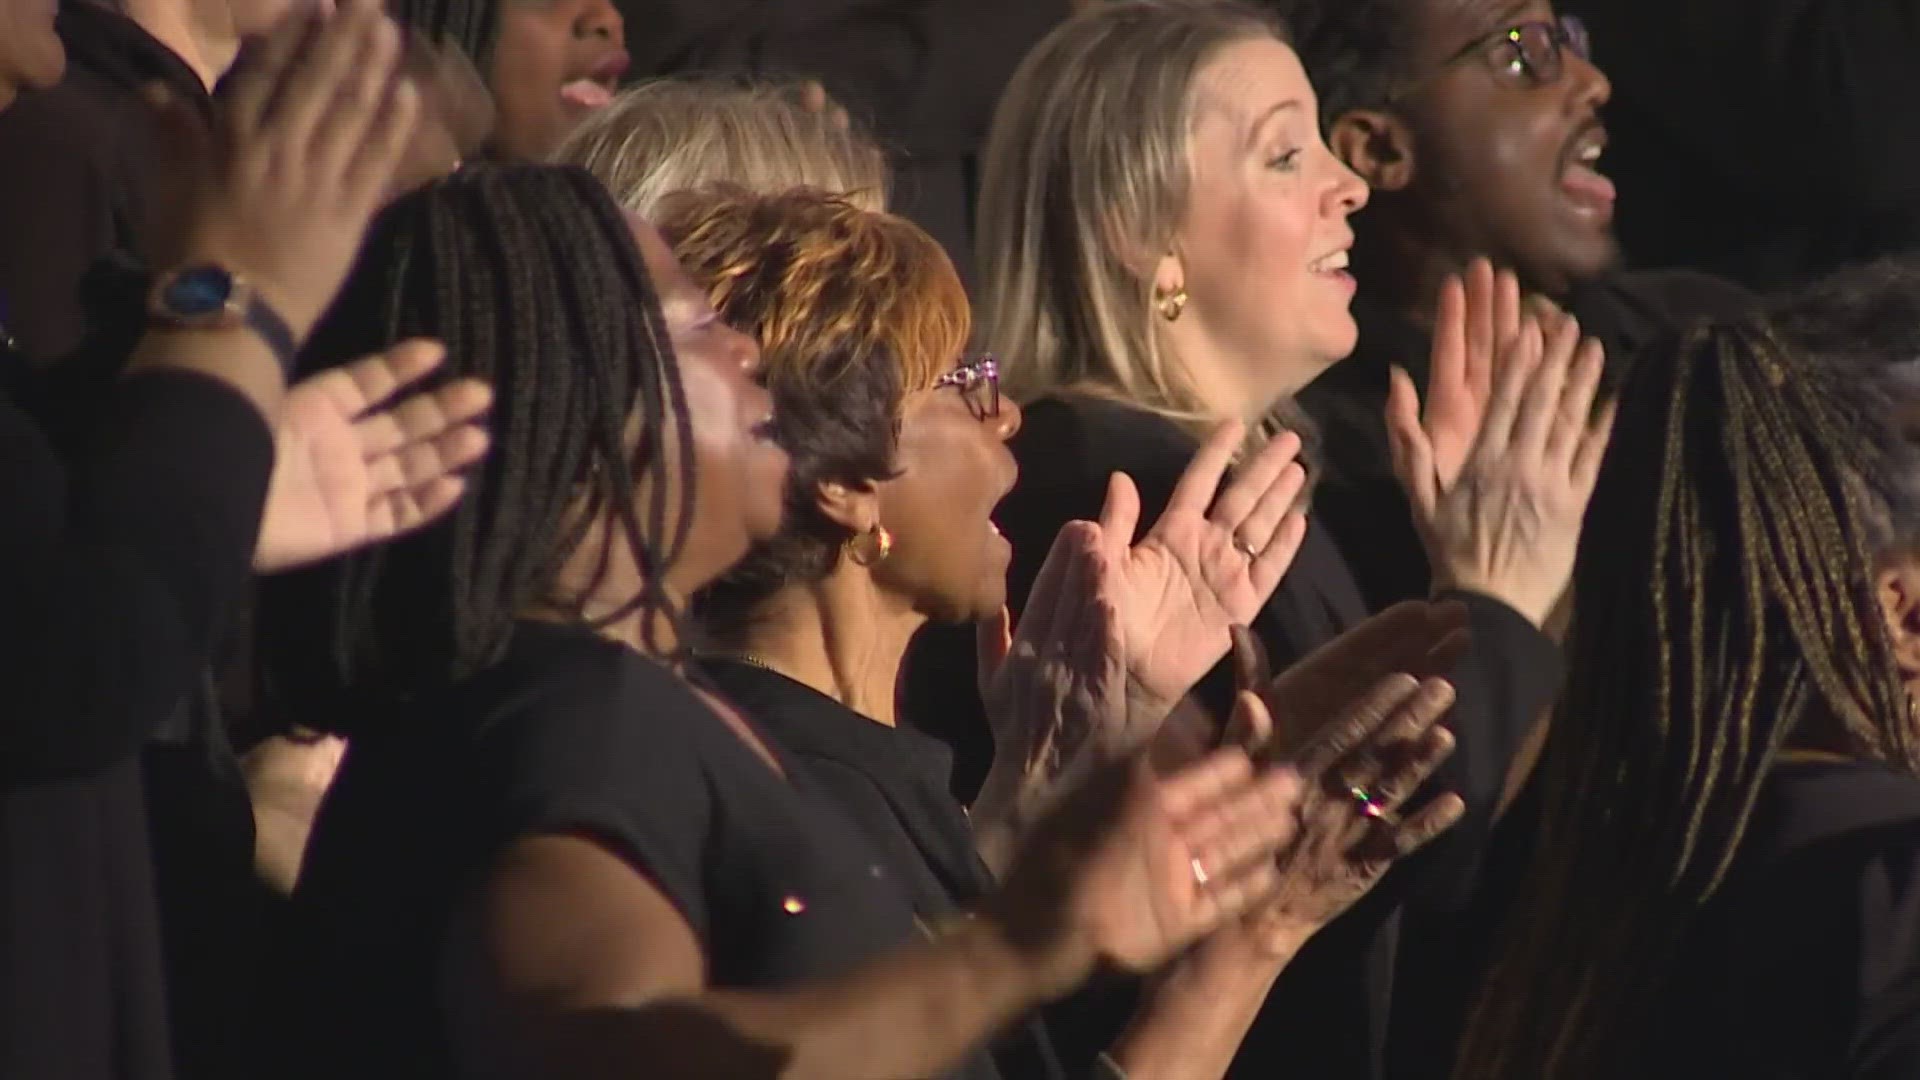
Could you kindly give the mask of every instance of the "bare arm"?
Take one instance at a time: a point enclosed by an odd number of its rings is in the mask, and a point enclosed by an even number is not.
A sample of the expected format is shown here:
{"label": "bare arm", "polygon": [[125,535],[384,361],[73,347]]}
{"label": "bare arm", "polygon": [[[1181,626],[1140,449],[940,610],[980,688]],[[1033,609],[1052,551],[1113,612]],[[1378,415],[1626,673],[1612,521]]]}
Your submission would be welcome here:
{"label": "bare arm", "polygon": [[593,1078],[636,1075],[635,1061],[656,1077],[766,1077],[853,1080],[929,1075],[961,1058],[970,1047],[1024,1011],[1071,986],[1091,966],[1092,957],[1044,956],[1016,947],[991,915],[961,922],[935,940],[906,948],[843,978],[787,993],[707,990],[705,962],[690,926],[659,889],[595,842],[547,836],[513,844],[471,908],[455,921],[447,957],[449,1020],[465,1076]]}

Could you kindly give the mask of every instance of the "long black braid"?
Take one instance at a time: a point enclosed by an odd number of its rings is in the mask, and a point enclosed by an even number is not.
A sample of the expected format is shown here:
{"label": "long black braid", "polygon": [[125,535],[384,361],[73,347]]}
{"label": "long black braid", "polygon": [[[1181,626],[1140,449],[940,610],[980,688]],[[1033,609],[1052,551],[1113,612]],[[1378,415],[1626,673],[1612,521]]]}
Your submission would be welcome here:
{"label": "long black braid", "polygon": [[[691,529],[694,470],[687,405],[657,297],[621,212],[601,185],[583,170],[540,166],[478,166],[401,200],[378,221],[347,288],[306,351],[312,368],[332,366],[413,337],[438,337],[449,351],[443,379],[472,374],[493,384],[497,403],[489,420],[494,444],[465,501],[443,522],[414,536],[270,584],[262,613],[268,694],[310,725],[338,731],[360,700],[391,701],[475,672],[499,658],[517,616],[534,604],[578,605],[580,598],[553,596],[556,575],[598,519],[626,533],[648,586],[606,622],[641,611],[650,636],[662,620],[677,627],[679,614],[659,586],[661,570],[679,557]],[[652,481],[643,516],[634,498],[636,472]],[[626,449],[630,418],[638,413],[638,448]],[[672,438],[679,453],[662,453]]]}
{"label": "long black braid", "polygon": [[1609,1080],[1645,1074],[1652,1011],[1671,956],[1734,862],[1756,799],[1783,748],[1826,750],[1920,775],[1920,746],[1871,584],[1877,556],[1920,537],[1920,457],[1900,429],[1897,413],[1915,400],[1909,369],[1920,340],[1920,275],[1896,265],[1848,273],[1765,316],[1693,332],[1673,353],[1637,363],[1624,385],[1620,417],[1588,518],[1577,563],[1569,680],[1535,779],[1545,798],[1535,865],[1513,903],[1511,921],[1466,1036],[1455,1074],[1465,1080]]}

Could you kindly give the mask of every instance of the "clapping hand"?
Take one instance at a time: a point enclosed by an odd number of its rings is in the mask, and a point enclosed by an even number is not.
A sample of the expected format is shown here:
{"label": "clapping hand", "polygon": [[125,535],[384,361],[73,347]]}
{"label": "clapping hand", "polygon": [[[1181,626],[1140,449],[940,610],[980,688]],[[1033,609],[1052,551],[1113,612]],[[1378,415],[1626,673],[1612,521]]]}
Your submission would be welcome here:
{"label": "clapping hand", "polygon": [[[1454,282],[1442,293],[1442,325],[1436,330],[1435,385],[1456,386],[1431,403],[1424,422],[1410,378],[1396,369],[1386,412],[1395,469],[1407,493],[1438,584],[1480,592],[1505,602],[1540,627],[1568,585],[1583,514],[1592,493],[1613,421],[1613,405],[1594,410],[1605,362],[1598,341],[1582,340],[1576,320],[1535,309],[1523,313],[1507,277],[1479,279],[1479,266],[1462,293]],[[1476,404],[1483,372],[1492,372],[1492,389],[1482,412]],[[1470,328],[1493,327],[1484,335]]]}
{"label": "clapping hand", "polygon": [[1154,726],[1228,652],[1232,625],[1250,623],[1274,592],[1298,551],[1307,527],[1298,503],[1307,476],[1298,459],[1301,442],[1291,431],[1277,435],[1240,468],[1221,491],[1221,482],[1244,438],[1244,425],[1231,421],[1218,427],[1200,448],[1178,482],[1167,505],[1146,536],[1135,542],[1141,502],[1131,478],[1117,472],[1111,479],[1100,523],[1100,554],[1109,571],[1099,579],[1119,620],[1119,638],[1136,711],[1148,714],[1135,726]]}
{"label": "clapping hand", "polygon": [[[1252,957],[1285,957],[1372,888],[1395,862],[1414,852],[1459,820],[1465,805],[1456,794],[1438,796],[1403,821],[1399,815],[1409,799],[1453,751],[1453,737],[1439,722],[1453,705],[1453,688],[1442,679],[1410,673],[1443,668],[1466,645],[1452,605],[1403,604],[1370,620],[1305,657],[1276,679],[1269,678],[1255,642],[1241,631],[1236,640],[1236,667],[1240,688],[1227,741],[1259,756],[1283,762],[1303,779],[1298,839],[1278,852],[1279,885],[1272,898],[1248,914],[1223,945],[1250,949]],[[1339,701],[1338,710],[1302,723],[1308,710],[1324,710]],[[1307,735],[1288,741],[1279,717]],[[1284,706],[1277,717],[1269,702]]]}
{"label": "clapping hand", "polygon": [[438,518],[458,501],[464,487],[458,471],[482,457],[488,441],[479,419],[491,402],[487,387],[467,378],[430,391],[406,392],[441,364],[445,354],[436,342],[413,341],[345,366],[317,374],[295,385],[286,396],[276,430],[276,457],[255,557],[257,572],[286,570],[394,537]]}

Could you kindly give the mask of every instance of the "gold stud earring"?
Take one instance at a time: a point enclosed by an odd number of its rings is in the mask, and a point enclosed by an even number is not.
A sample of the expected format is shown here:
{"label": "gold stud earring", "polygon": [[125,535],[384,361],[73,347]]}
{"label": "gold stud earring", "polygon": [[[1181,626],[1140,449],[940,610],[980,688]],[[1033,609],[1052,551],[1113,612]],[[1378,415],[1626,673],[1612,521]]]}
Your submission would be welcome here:
{"label": "gold stud earring", "polygon": [[1169,290],[1156,286],[1154,293],[1155,301],[1160,315],[1168,322],[1176,321],[1180,316],[1189,299],[1188,291],[1182,286]]}
{"label": "gold stud earring", "polygon": [[868,531],[846,541],[846,549],[850,558],[860,565],[870,567],[882,562],[889,556],[893,542],[890,531],[882,525],[877,524]]}

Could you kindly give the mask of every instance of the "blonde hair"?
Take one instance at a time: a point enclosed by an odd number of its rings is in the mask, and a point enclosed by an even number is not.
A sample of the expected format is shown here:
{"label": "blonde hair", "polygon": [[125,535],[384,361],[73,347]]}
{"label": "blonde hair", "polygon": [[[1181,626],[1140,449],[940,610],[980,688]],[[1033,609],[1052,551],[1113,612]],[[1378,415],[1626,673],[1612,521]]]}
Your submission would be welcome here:
{"label": "blonde hair", "polygon": [[853,125],[836,120],[832,103],[815,110],[802,103],[800,84],[738,85],[724,82],[669,79],[642,84],[626,90],[579,126],[555,154],[555,162],[583,166],[602,180],[626,209],[651,220],[664,196],[722,180],[765,195],[804,185],[840,194],[864,209],[884,211],[889,193],[885,158],[875,143]]}
{"label": "blonde hair", "polygon": [[979,310],[984,339],[998,357],[1006,391],[1022,402],[1064,389],[1116,398],[1195,427],[1210,419],[1189,374],[1173,354],[1155,309],[1152,280],[1139,263],[1170,249],[1185,212],[1190,182],[1189,149],[1198,73],[1222,49],[1253,38],[1287,39],[1279,23],[1252,7],[1230,0],[1136,0],[1097,7],[1056,27],[1021,63],[996,110],[985,155],[976,242],[985,284]]}

